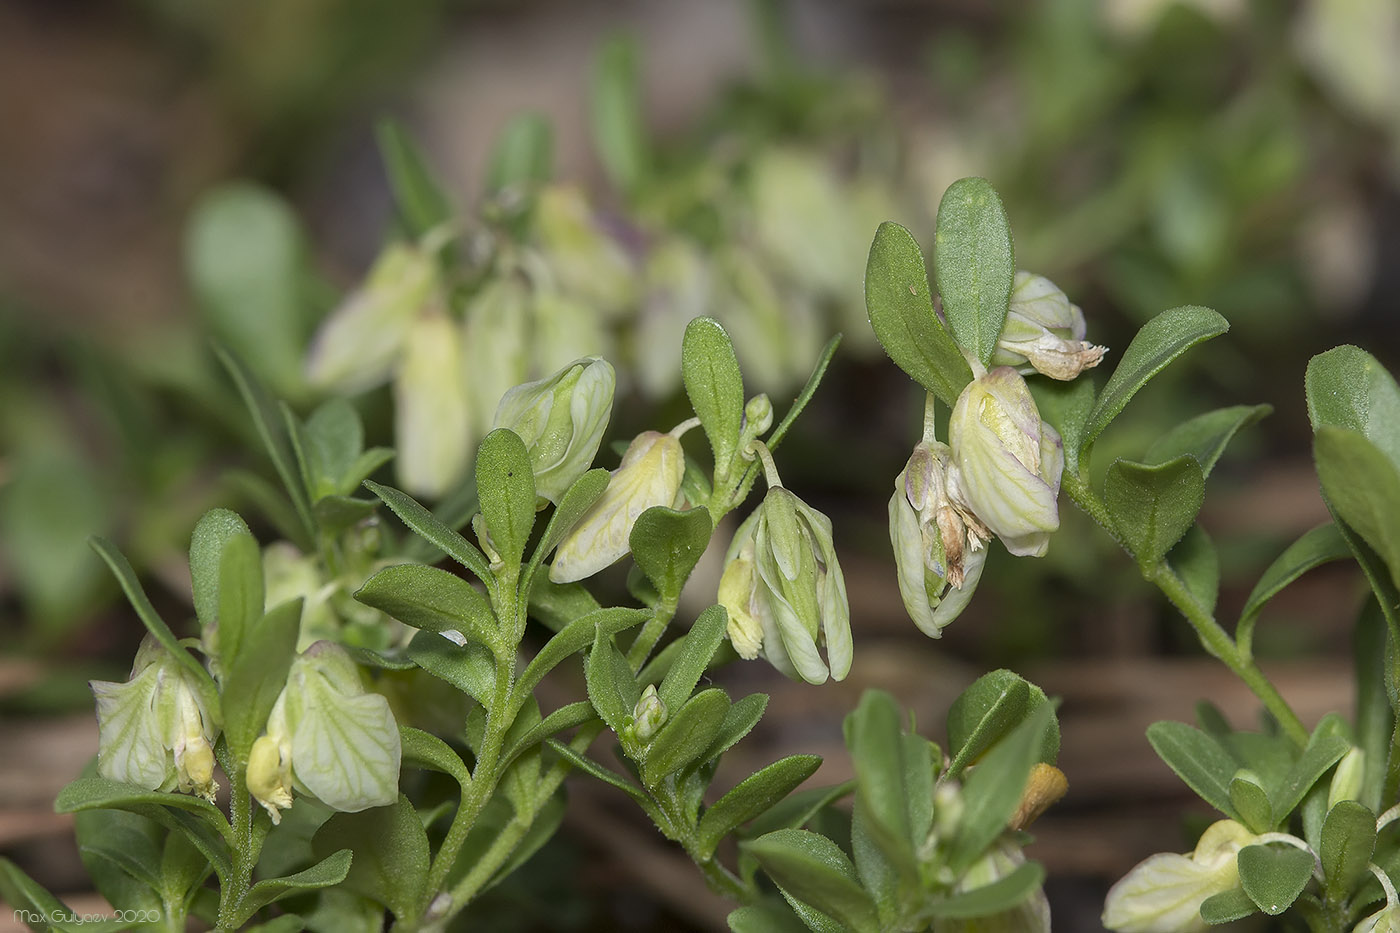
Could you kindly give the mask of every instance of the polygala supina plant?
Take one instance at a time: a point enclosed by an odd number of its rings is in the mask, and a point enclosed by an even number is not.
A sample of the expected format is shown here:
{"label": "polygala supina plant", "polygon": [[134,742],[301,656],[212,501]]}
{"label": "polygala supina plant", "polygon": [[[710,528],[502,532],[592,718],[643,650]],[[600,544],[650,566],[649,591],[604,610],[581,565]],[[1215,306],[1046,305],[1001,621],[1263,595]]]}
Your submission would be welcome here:
{"label": "polygala supina plant", "polygon": [[[843,722],[854,780],[813,786],[820,758],[796,753],[717,787],[720,760],[765,714],[766,695],[730,696],[723,666],[758,659],[810,690],[858,670],[862,607],[850,605],[839,555],[840,527],[779,477],[783,440],[814,395],[838,346],[834,338],[811,360],[808,383],[789,405],[748,391],[731,334],[681,287],[680,377],[690,409],[602,453],[617,388],[634,380],[576,335],[637,299],[630,255],[608,236],[580,193],[498,165],[488,213],[497,252],[486,259],[456,243],[462,229],[405,139],[389,136],[407,238],[387,247],[365,282],[324,321],[305,366],[326,393],[355,393],[392,380],[400,489],[373,480],[394,452],[366,446],[357,407],[338,395],[305,416],[277,401],[234,353],[220,353],[283,487],[258,497],[285,540],[260,543],[241,515],[215,508],[194,527],[189,552],[193,618],[163,619],[116,547],[93,541],[148,631],[126,683],[94,682],[100,740],[95,766],[60,793],[102,892],[119,909],[155,911],[161,929],[389,928],[399,931],[471,928],[478,898],[542,847],[562,821],[565,777],[600,781],[634,804],[691,860],[709,889],[734,903],[733,931],[1049,931],[1043,867],[1024,852],[1034,819],[1067,792],[1054,700],[1008,669],[982,675],[951,704],[939,742],[919,734],[893,695],[868,689]],[[1146,737],[1168,765],[1221,816],[1186,851],[1152,854],[1110,890],[1102,919],[1111,930],[1174,933],[1259,914],[1288,915],[1317,933],[1396,928],[1400,774],[1391,661],[1399,651],[1400,388],[1365,351],[1344,346],[1313,359],[1305,379],[1318,477],[1335,520],[1304,535],[1267,568],[1232,629],[1216,619],[1216,548],[1196,522],[1208,477],[1232,437],[1268,406],[1209,411],[1163,433],[1145,453],[1092,470],[1094,445],[1146,383],[1192,347],[1229,329],[1224,317],[1203,307],[1173,308],[1148,321],[1121,353],[1090,343],[1083,312],[1046,278],[1018,270],[1002,202],[982,178],[952,184],[938,209],[930,272],[914,235],[892,222],[877,228],[864,272],[865,302],[875,337],[923,396],[923,423],[887,504],[893,563],[889,575],[918,631],[936,638],[977,595],[1000,585],[989,551],[1034,559],[1057,547],[1066,499],[1103,528],[1264,707],[1264,729],[1243,733],[1203,702],[1197,724],[1157,722]],[[1312,566],[1341,559],[1359,562],[1374,594],[1358,620],[1357,715],[1304,724],[1253,659],[1253,631],[1264,604]],[[722,575],[703,612],[682,611],[681,590],[717,532],[728,540]],[[63,906],[10,862],[0,862],[0,894],[40,916]],[[583,673],[579,695],[546,709],[536,687],[561,665]],[[625,605],[597,580],[628,564]],[[527,330],[561,341],[541,357]],[[1095,368],[1116,355],[1114,372],[1096,384]],[[140,839],[118,853],[105,839]],[[751,347],[750,359],[791,348]]]}

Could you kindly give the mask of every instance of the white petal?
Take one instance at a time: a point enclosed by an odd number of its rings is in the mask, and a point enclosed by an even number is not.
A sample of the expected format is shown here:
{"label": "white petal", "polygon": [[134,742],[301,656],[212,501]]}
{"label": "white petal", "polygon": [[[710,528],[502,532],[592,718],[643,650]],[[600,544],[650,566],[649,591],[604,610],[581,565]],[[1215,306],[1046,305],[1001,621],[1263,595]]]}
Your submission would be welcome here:
{"label": "white petal", "polygon": [[344,812],[353,812],[391,803],[397,798],[401,750],[398,730],[387,700],[378,693],[347,697],[325,688],[310,687],[320,678],[308,678],[308,685],[318,696],[311,697],[292,737],[292,762],[296,777],[308,791],[332,808]]}

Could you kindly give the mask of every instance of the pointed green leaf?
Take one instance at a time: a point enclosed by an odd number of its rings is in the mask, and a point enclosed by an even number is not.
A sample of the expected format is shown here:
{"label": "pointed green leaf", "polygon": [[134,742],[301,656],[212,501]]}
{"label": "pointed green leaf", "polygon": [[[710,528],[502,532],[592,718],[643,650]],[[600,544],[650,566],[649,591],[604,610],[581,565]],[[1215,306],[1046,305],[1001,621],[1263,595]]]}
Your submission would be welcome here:
{"label": "pointed green leaf", "polygon": [[219,575],[223,549],[230,538],[238,534],[251,535],[248,526],[238,514],[226,509],[212,509],[204,514],[196,526],[191,539],[189,559],[193,596],[197,618],[202,626],[207,626],[218,617]]}
{"label": "pointed green leaf", "polygon": [[1355,732],[1356,744],[1365,753],[1365,766],[1361,792],[1356,799],[1373,810],[1379,810],[1385,780],[1386,764],[1394,728],[1394,719],[1385,685],[1387,675],[1386,622],[1378,603],[1372,598],[1365,603],[1355,627],[1353,651],[1356,695]]}
{"label": "pointed green leaf", "polygon": [[1193,524],[1167,555],[1168,563],[1181,579],[1197,603],[1213,615],[1218,597],[1220,570],[1216,549],[1208,534],[1199,524]]}
{"label": "pointed green leaf", "polygon": [[1202,470],[1203,476],[1208,477],[1230,441],[1238,431],[1270,414],[1273,408],[1268,405],[1236,406],[1216,410],[1191,418],[1170,430],[1151,445],[1143,461],[1151,464],[1161,464],[1185,454],[1195,457]]}
{"label": "pointed green leaf", "polygon": [[650,155],[646,138],[642,105],[637,43],[630,35],[615,35],[604,42],[595,59],[589,95],[589,111],[594,146],[612,184],[624,193],[633,192],[649,171]]}
{"label": "pointed green leaf", "polygon": [[472,544],[437,518],[410,496],[397,489],[366,480],[363,485],[381,499],[414,532],[452,558],[484,582],[490,585],[494,578],[484,555]]}
{"label": "pointed green leaf", "polygon": [[1351,747],[1351,743],[1341,735],[1324,731],[1325,721],[1313,733],[1308,743],[1281,785],[1274,802],[1276,816],[1281,819],[1292,812],[1321,777],[1341,759]]}
{"label": "pointed green leaf", "polygon": [[987,180],[973,177],[956,180],[944,194],[938,209],[933,257],[938,290],[950,331],[958,343],[988,366],[1005,321],[1015,274],[1014,249],[1008,221],[999,196]]}
{"label": "pointed green leaf", "polygon": [[682,346],[682,376],[688,398],[708,437],[713,452],[716,475],[727,472],[736,453],[742,425],[745,402],[741,372],[731,340],[721,325],[714,318],[700,317],[691,321],[686,328]]}
{"label": "pointed green leaf", "polygon": [[609,608],[596,610],[573,620],[552,637],[519,676],[513,693],[519,703],[530,694],[543,676],[566,658],[593,643],[596,637],[613,635],[644,622],[653,615],[649,610],[621,608]]}
{"label": "pointed green leaf", "polygon": [[1173,721],[1158,721],[1147,727],[1147,738],[1159,756],[1189,787],[1208,803],[1232,818],[1240,819],[1230,800],[1229,785],[1237,769],[1237,764],[1217,740],[1187,724]]}
{"label": "pointed green leaf", "polygon": [[696,760],[700,762],[707,762],[722,754],[748,734],[762,717],[769,698],[764,694],[750,694],[733,703],[710,744]]}
{"label": "pointed green leaf", "polygon": [[420,150],[403,129],[396,122],[385,120],[376,127],[376,138],[400,215],[411,237],[418,240],[434,229],[452,222],[453,212],[450,202],[430,170]]}
{"label": "pointed green leaf", "polygon": [[1400,470],[1384,451],[1359,431],[1326,425],[1317,429],[1314,444],[1314,453],[1318,474],[1324,494],[1335,513],[1372,547],[1388,567],[1393,584],[1400,585],[1400,524],[1386,519],[1400,514]]}
{"label": "pointed green leaf", "polygon": [[1276,916],[1288,909],[1302,892],[1312,876],[1314,862],[1312,854],[1290,846],[1250,845],[1240,850],[1237,861],[1242,887],[1260,910],[1271,916]]}
{"label": "pointed green leaf", "polygon": [[645,806],[649,801],[645,794],[637,787],[621,775],[601,765],[565,744],[554,739],[548,739],[547,744],[562,758],[578,769],[621,790],[638,803]]}
{"label": "pointed green leaf", "polygon": [[548,119],[539,113],[527,112],[513,116],[501,132],[492,149],[486,184],[488,192],[497,193],[509,188],[533,186],[547,182],[553,173],[553,131]]}
{"label": "pointed green leaf", "polygon": [[1247,599],[1236,628],[1236,641],[1246,646],[1251,643],[1254,624],[1265,604],[1287,586],[1308,571],[1325,563],[1349,557],[1350,551],[1338,527],[1332,522],[1310,530],[1288,547],[1263,573]]}
{"label": "pointed green leaf", "polygon": [[399,725],[402,765],[424,767],[444,773],[454,778],[465,789],[471,784],[471,778],[466,765],[459,755],[442,739],[430,733],[409,726]]}
{"label": "pointed green leaf", "polygon": [[746,778],[724,795],[703,813],[697,827],[697,852],[701,857],[711,856],[721,840],[738,826],[769,810],[774,804],[783,799],[814,773],[821,762],[821,757],[813,755],[795,755],[778,760]]}
{"label": "pointed green leaf", "polygon": [[972,377],[971,371],[953,339],[935,314],[927,271],[919,246],[908,230],[892,221],[880,224],[871,247],[866,270],[865,295],[868,314],[876,336],[890,358],[914,380],[951,407]]}
{"label": "pointed green leaf", "polygon": [[400,794],[394,804],[353,813],[336,813],[317,831],[313,840],[313,852],[323,857],[338,850],[352,850],[354,857],[344,881],[345,888],[384,905],[403,923],[418,917],[424,904],[430,863],[429,843],[419,816],[407,798]]}
{"label": "pointed green leaf", "polygon": [[948,856],[948,862],[955,872],[963,872],[983,855],[987,847],[1004,831],[1025,790],[1032,766],[1039,760],[1048,727],[1054,715],[1049,703],[1034,708],[1017,727],[992,747],[966,779],[963,788],[964,813]]}
{"label": "pointed green leaf", "polygon": [[501,760],[503,764],[509,764],[518,756],[544,742],[549,738],[565,730],[598,720],[593,705],[588,701],[578,701],[566,705],[552,712],[509,743],[502,753]]}
{"label": "pointed green leaf", "polygon": [[727,614],[723,606],[715,605],[703,610],[681,642],[682,646],[666,675],[658,686],[658,696],[668,710],[678,709],[689,698],[724,638],[727,624]]}
{"label": "pointed green leaf", "polygon": [[1188,455],[1154,466],[1120,459],[1110,466],[1105,485],[1104,499],[1120,535],[1130,548],[1134,557],[1143,568],[1155,567],[1193,524],[1204,500],[1204,479],[1194,458]]}
{"label": "pointed green leaf", "polygon": [[245,922],[263,907],[284,897],[322,888],[334,887],[344,881],[351,867],[352,853],[347,849],[341,849],[306,869],[288,876],[256,882],[238,904],[239,925]]}
{"label": "pointed green leaf", "polygon": [[731,933],[809,933],[810,928],[800,920],[782,901],[775,899],[765,899],[753,905],[740,908],[730,913],[726,919]]}
{"label": "pointed green leaf", "polygon": [[929,916],[947,920],[961,919],[974,921],[979,918],[987,918],[1011,909],[1022,902],[1041,886],[1045,877],[1044,867],[1037,862],[1030,861],[1021,864],[1008,874],[986,885],[930,903],[924,912]]}
{"label": "pointed green leaf", "polygon": [[790,428],[809,402],[818,388],[842,338],[838,333],[830,339],[822,350],[804,387],[767,440],[767,445],[771,451],[776,450]]}
{"label": "pointed green leaf", "polygon": [[295,654],[300,629],[302,600],[298,598],[280,604],[258,619],[243,638],[243,647],[237,657],[226,663],[222,697],[225,735],[237,759],[245,760],[253,743],[262,732],[271,711],[283,689]]}
{"label": "pointed green leaf", "polygon": [[853,864],[834,842],[824,836],[804,830],[787,829],[776,831],[746,843],[744,849],[758,860],[763,869],[787,895],[830,916],[852,931],[872,931],[878,929],[875,907],[861,886]]}
{"label": "pointed green leaf", "polygon": [[1153,377],[1178,357],[1197,344],[1226,332],[1229,328],[1228,322],[1212,309],[1196,306],[1186,306],[1163,312],[1147,322],[1133,339],[1101,393],[1085,428],[1083,445],[1091,444],[1123,409],[1131,398]]}
{"label": "pointed green leaf", "polygon": [[857,779],[857,798],[863,805],[872,825],[872,838],[886,854],[890,861],[902,870],[913,867],[915,843],[910,836],[899,707],[891,695],[883,690],[866,690],[854,711],[847,716],[843,724],[844,740],[849,750]]}
{"label": "pointed green leaf", "polygon": [[654,788],[667,776],[681,771],[697,761],[715,738],[731,707],[730,700],[722,689],[712,688],[698,693],[677,710],[671,709],[668,721],[652,739],[641,763],[641,774],[644,785]]}
{"label": "pointed green leaf", "polygon": [[469,638],[490,646],[497,640],[496,619],[485,596],[465,580],[445,570],[416,564],[400,564],[385,568],[366,581],[354,595],[356,600],[373,607],[410,626],[425,631],[439,633],[454,629]]}

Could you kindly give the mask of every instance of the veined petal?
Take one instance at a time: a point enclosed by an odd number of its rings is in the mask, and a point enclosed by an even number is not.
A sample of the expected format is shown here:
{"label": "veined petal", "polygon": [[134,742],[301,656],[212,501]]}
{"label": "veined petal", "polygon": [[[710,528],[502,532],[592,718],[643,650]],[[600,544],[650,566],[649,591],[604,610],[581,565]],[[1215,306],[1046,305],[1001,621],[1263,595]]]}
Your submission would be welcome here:
{"label": "veined petal", "polygon": [[148,668],[133,680],[123,683],[93,681],[89,683],[95,695],[99,725],[99,774],[110,779],[135,784],[149,790],[160,789],[170,777],[172,763],[163,743],[158,717],[155,709],[157,668]]}
{"label": "veined petal", "polygon": [[297,779],[316,797],[338,811],[352,812],[392,803],[397,797],[401,750],[397,727],[387,700],[378,694],[363,693],[357,696],[345,696],[317,683],[314,678],[307,680],[311,700],[291,736],[292,760]]}

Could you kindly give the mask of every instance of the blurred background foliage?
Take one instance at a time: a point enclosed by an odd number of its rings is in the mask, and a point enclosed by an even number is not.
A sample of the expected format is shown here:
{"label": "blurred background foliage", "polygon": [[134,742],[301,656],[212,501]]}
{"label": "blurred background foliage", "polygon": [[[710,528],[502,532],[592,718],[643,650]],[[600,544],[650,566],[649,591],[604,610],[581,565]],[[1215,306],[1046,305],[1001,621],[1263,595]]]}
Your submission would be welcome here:
{"label": "blurred background foliage", "polygon": [[[1077,0],[984,4],[958,0],[646,2],[287,0],[20,0],[0,6],[0,575],[1,703],[13,710],[86,705],[85,677],[123,665],[140,636],[84,542],[92,532],[114,537],[173,609],[189,615],[183,553],[195,518],[214,504],[257,511],[271,474],[237,395],[209,349],[215,339],[240,355],[302,414],[343,385],[307,376],[318,327],[354,297],[390,244],[421,248],[439,263],[445,307],[420,303],[407,318],[446,314],[470,371],[497,370],[464,388],[462,432],[482,434],[500,390],[590,352],[618,363],[622,395],[612,436],[679,421],[678,340],[688,318],[713,313],[732,330],[751,389],[790,398],[830,332],[847,334],[828,381],[790,442],[783,474],[834,517],[856,607],[857,640],[902,645],[920,637],[902,616],[888,559],[883,506],[919,419],[920,399],[878,350],[866,322],[861,282],[869,242],[880,220],[904,222],[928,248],[938,197],[959,176],[988,176],[1004,198],[1022,268],[1051,277],[1087,314],[1091,339],[1120,352],[1141,321],[1176,304],[1211,305],[1234,329],[1154,384],[1095,459],[1142,452],[1167,424],[1218,405],[1271,402],[1276,412],[1233,448],[1203,519],[1222,549],[1225,600],[1236,599],[1285,540],[1325,518],[1308,463],[1300,376],[1308,356],[1339,343],[1361,343],[1394,369],[1400,238],[1400,11],[1394,0]],[[937,651],[975,665],[1094,664],[1196,651],[1185,628],[1142,594],[1133,568],[1068,512],[1059,543],[1044,562],[992,560],[990,580]],[[1325,589],[1289,604],[1263,648],[1283,657],[1342,651],[1318,608],[1355,597],[1351,579],[1324,576]],[[480,332],[501,333],[478,309],[503,290],[519,292],[514,351],[472,366]],[[397,388],[353,386],[370,443],[395,443]],[[452,462],[424,493],[448,500],[467,464]],[[576,865],[584,858],[566,842],[543,858]],[[588,911],[564,898],[561,909],[585,929]]]}

